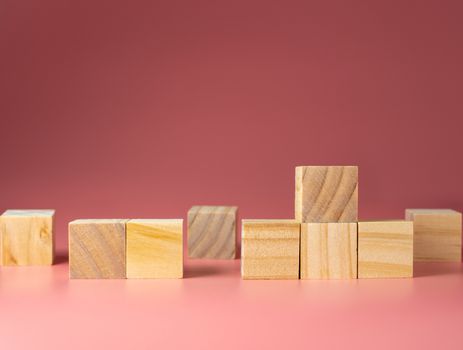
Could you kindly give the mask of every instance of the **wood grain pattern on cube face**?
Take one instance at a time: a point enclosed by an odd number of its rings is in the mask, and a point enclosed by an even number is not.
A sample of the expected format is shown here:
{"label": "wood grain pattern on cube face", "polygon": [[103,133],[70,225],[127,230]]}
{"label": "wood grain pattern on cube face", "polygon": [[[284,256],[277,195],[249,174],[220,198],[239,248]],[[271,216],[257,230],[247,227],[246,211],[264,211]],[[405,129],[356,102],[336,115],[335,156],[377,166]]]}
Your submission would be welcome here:
{"label": "wood grain pattern on cube face", "polygon": [[233,206],[193,206],[188,213],[188,257],[193,258],[222,259],[234,259],[236,254],[236,221],[237,207]]}
{"label": "wood grain pattern on cube face", "polygon": [[127,222],[127,278],[183,278],[183,219],[138,219],[136,220],[131,220]]}
{"label": "wood grain pattern on cube face", "polygon": [[296,168],[295,217],[298,222],[356,222],[358,215],[358,166],[301,166]]}
{"label": "wood grain pattern on cube face", "polygon": [[241,270],[243,279],[299,279],[299,254],[300,232],[300,224],[292,220],[243,220],[242,225],[242,243]]}
{"label": "wood grain pattern on cube face", "polygon": [[54,210],[8,210],[0,216],[0,256],[1,265],[6,266],[52,265],[54,257],[54,243],[53,226]]}
{"label": "wood grain pattern on cube face", "polygon": [[301,279],[350,279],[357,278],[357,223],[303,223],[301,226]]}
{"label": "wood grain pattern on cube face", "polygon": [[413,277],[413,222],[397,220],[398,221],[370,221],[358,223],[358,278],[408,278]]}
{"label": "wood grain pattern on cube face", "polygon": [[414,222],[414,260],[426,262],[449,262],[453,261],[457,262],[461,261],[462,237],[462,218],[461,213],[448,209],[406,209],[406,219]]}
{"label": "wood grain pattern on cube face", "polygon": [[70,278],[83,279],[116,279],[125,278],[126,274],[126,241],[125,226],[127,220],[119,219],[88,219],[86,220],[77,220],[69,223],[69,254]]}

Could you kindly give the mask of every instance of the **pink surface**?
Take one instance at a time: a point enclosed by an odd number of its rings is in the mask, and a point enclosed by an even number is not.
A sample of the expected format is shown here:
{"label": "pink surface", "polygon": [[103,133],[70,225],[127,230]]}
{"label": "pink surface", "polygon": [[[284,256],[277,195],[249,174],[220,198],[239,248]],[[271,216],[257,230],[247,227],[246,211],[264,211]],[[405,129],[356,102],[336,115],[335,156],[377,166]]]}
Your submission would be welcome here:
{"label": "pink surface", "polygon": [[[462,115],[463,5],[462,1],[211,1],[0,0],[0,160],[0,208],[55,208],[57,244],[63,252],[67,245],[67,222],[76,218],[185,217],[189,207],[198,204],[239,205],[242,218],[293,218],[295,165],[315,164],[354,164],[360,166],[360,217],[403,218],[405,207],[449,207],[463,212]],[[181,281],[68,281],[65,263],[51,268],[0,269],[0,348],[24,348],[143,347],[234,348],[281,348],[329,345],[348,348],[461,348],[460,331],[463,316],[461,264],[422,267],[422,276],[412,280],[329,282],[289,281],[241,281],[238,276],[239,260],[216,265],[187,262],[191,277]]]}
{"label": "pink surface", "polygon": [[76,280],[68,281],[66,263],[50,268],[5,268],[0,270],[0,337],[3,349],[75,349],[90,348],[113,349],[168,349],[289,349],[293,348],[398,349],[461,349],[461,327],[463,323],[463,269],[461,264],[418,264],[415,279],[389,280],[318,281],[244,281],[239,279],[239,260],[224,262],[191,262],[187,263],[186,278],[182,280]]}

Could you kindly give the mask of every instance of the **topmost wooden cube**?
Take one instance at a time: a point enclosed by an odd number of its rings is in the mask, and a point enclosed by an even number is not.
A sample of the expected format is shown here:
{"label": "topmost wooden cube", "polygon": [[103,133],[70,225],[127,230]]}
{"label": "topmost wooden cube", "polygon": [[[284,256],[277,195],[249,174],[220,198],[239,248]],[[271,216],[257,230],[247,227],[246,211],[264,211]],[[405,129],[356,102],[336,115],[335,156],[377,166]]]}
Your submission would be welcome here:
{"label": "topmost wooden cube", "polygon": [[358,219],[358,166],[300,166],[296,168],[295,215],[295,219],[300,222],[305,223],[325,223],[348,222],[356,222]]}
{"label": "topmost wooden cube", "polygon": [[188,213],[188,257],[193,258],[220,259],[234,259],[236,254],[236,224],[237,206],[193,206]]}
{"label": "topmost wooden cube", "polygon": [[54,210],[6,210],[0,217],[0,249],[1,265],[6,266],[52,265],[54,256],[53,222]]}

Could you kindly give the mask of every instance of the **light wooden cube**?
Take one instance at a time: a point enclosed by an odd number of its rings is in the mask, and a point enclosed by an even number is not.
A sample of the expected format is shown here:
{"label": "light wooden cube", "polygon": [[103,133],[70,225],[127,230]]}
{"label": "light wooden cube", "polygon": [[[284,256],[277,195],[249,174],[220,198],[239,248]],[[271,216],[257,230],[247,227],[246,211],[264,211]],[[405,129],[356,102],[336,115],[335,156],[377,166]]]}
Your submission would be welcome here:
{"label": "light wooden cube", "polygon": [[300,233],[300,224],[292,220],[242,220],[242,242],[241,271],[243,279],[299,279],[299,255]]}
{"label": "light wooden cube", "polygon": [[301,279],[353,279],[357,278],[357,223],[303,223],[301,226]]}
{"label": "light wooden cube", "polygon": [[126,220],[120,219],[83,219],[73,221],[69,223],[69,257],[70,279],[121,279],[126,277]]}
{"label": "light wooden cube", "polygon": [[6,266],[52,265],[54,257],[54,245],[53,226],[54,210],[6,210],[0,217],[0,248],[1,265]]}
{"label": "light wooden cube", "polygon": [[461,261],[462,255],[462,216],[460,212],[448,209],[406,209],[406,219],[414,222],[414,261],[440,262]]}
{"label": "light wooden cube", "polygon": [[188,257],[193,258],[220,259],[234,259],[236,254],[236,224],[237,206],[193,206],[188,213]]}
{"label": "light wooden cube", "polygon": [[413,277],[413,222],[397,220],[398,221],[367,221],[358,223],[358,278],[408,278]]}
{"label": "light wooden cube", "polygon": [[126,225],[127,231],[127,278],[150,278],[154,279],[163,278],[183,278],[183,219],[138,219],[128,221]]}
{"label": "light wooden cube", "polygon": [[317,223],[356,222],[358,218],[358,166],[298,166],[296,169],[295,213],[295,217],[298,222],[307,223],[313,222]]}

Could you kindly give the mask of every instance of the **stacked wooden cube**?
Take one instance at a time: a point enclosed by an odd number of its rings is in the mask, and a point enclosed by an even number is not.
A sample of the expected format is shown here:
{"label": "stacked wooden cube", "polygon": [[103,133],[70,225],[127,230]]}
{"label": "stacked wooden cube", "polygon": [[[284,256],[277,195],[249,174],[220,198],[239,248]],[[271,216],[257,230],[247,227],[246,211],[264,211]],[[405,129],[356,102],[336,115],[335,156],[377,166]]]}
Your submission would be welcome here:
{"label": "stacked wooden cube", "polygon": [[296,168],[296,191],[295,212],[296,218],[301,224],[301,279],[336,279],[413,277],[413,223],[408,221],[396,220],[358,221],[358,168],[354,166],[309,166]]}
{"label": "stacked wooden cube", "polygon": [[431,210],[415,209],[407,210],[406,220],[390,220],[358,221],[358,166],[302,166],[296,168],[295,213],[295,220],[242,220],[242,278],[247,279],[337,279],[373,278],[402,278],[413,277],[413,261],[461,261],[461,214],[451,210]]}
{"label": "stacked wooden cube", "polygon": [[344,279],[357,278],[357,231],[358,209],[358,168],[354,166],[314,166],[310,167],[296,167],[295,218],[301,225],[301,268],[300,275],[301,279]]}
{"label": "stacked wooden cube", "polygon": [[69,222],[69,255],[70,279],[112,279],[135,278],[183,278],[183,219],[137,219],[133,220],[111,219],[86,219]]}
{"label": "stacked wooden cube", "polygon": [[243,220],[242,229],[242,278],[247,279],[299,279],[357,278],[357,239],[358,167],[324,166],[316,167],[296,167],[295,220]]}

